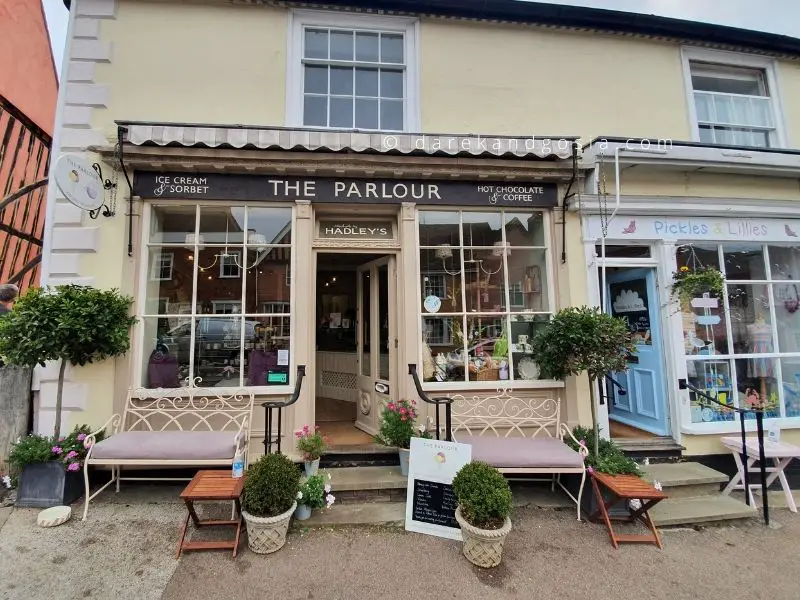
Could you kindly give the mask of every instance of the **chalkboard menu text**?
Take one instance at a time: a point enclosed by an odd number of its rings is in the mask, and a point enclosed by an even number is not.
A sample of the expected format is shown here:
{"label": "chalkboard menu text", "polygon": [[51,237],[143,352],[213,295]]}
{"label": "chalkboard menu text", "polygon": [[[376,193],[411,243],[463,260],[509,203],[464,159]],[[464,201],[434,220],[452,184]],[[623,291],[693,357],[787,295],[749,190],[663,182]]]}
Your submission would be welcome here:
{"label": "chalkboard menu text", "polygon": [[439,482],[416,479],[414,483],[413,498],[413,520],[446,527],[460,528],[454,516],[457,504],[452,485]]}

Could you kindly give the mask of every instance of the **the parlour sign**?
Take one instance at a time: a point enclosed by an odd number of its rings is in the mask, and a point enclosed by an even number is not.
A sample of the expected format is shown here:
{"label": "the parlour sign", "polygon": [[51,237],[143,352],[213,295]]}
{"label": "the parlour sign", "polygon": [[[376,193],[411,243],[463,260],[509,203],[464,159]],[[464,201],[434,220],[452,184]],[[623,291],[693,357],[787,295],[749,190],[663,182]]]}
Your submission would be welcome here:
{"label": "the parlour sign", "polygon": [[389,240],[393,238],[392,226],[392,222],[387,220],[383,221],[345,221],[321,220],[319,223],[319,230],[318,237],[323,239],[370,240]]}
{"label": "the parlour sign", "polygon": [[283,201],[306,200],[318,203],[346,203],[397,204],[405,202],[434,205],[525,207],[554,207],[558,205],[557,185],[553,183],[478,182],[439,180],[414,180],[406,179],[384,180],[341,178],[287,177],[268,175],[203,173],[166,173],[141,171],[136,173],[133,186],[135,195],[148,199],[180,199],[262,201]]}

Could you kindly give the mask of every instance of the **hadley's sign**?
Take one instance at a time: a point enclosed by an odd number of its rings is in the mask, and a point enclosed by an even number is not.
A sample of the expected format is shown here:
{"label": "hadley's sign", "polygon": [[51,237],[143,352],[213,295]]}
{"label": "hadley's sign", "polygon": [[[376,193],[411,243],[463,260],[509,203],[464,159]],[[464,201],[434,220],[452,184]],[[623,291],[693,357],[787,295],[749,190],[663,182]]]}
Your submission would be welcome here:
{"label": "hadley's sign", "polygon": [[326,239],[337,239],[356,240],[360,239],[379,240],[389,240],[393,238],[392,227],[392,221],[358,221],[354,222],[326,220],[321,220],[319,224],[319,238]]}
{"label": "hadley's sign", "polygon": [[337,178],[286,177],[266,175],[137,172],[134,181],[134,195],[149,199],[159,198],[254,201],[283,201],[306,200],[321,203],[350,203],[395,204],[410,202],[421,204],[519,207],[554,207],[558,205],[557,185],[550,183],[506,183],[424,180],[381,180]]}

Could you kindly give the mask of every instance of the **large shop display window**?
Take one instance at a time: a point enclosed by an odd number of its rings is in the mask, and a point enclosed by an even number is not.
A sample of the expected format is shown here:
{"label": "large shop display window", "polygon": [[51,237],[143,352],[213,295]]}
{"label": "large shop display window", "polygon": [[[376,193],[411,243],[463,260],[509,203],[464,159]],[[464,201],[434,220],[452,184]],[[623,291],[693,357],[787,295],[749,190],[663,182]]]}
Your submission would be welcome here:
{"label": "large shop display window", "polygon": [[169,205],[152,207],[145,289],[140,305],[143,334],[142,384],[146,387],[183,387],[187,385],[227,387],[284,385],[290,383],[291,259],[292,209],[278,207]]}
{"label": "large shop display window", "polygon": [[531,343],[537,330],[551,318],[552,308],[548,288],[548,267],[544,215],[540,212],[517,212],[497,210],[490,212],[446,211],[419,211],[420,278],[420,301],[423,376],[425,381],[440,382],[523,380],[539,380],[538,368],[531,352]]}
{"label": "large shop display window", "polygon": [[[685,350],[689,380],[694,386],[706,390],[726,405],[747,408],[746,390],[754,390],[771,404],[764,416],[768,418],[800,417],[800,246],[737,244],[707,245],[680,246],[677,251],[677,264],[688,268],[709,267],[720,269],[725,274],[726,284],[723,297],[706,302],[685,303],[681,308]],[[703,407],[693,399],[690,419],[695,423],[736,420],[735,414],[720,407]],[[754,418],[754,413],[746,413],[748,418]]]}

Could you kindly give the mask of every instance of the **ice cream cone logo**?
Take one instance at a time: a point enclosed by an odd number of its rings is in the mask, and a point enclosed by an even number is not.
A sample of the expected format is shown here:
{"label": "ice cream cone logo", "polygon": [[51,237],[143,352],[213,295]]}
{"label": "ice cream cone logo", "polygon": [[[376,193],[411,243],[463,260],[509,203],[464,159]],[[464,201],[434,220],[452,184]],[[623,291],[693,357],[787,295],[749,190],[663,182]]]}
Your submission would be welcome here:
{"label": "ice cream cone logo", "polygon": [[436,461],[440,464],[444,464],[446,462],[446,458],[444,453],[442,452],[438,452],[435,456]]}
{"label": "ice cream cone logo", "polygon": [[69,176],[70,180],[74,183],[77,183],[79,180],[79,176],[78,171],[74,169],[70,171]]}

